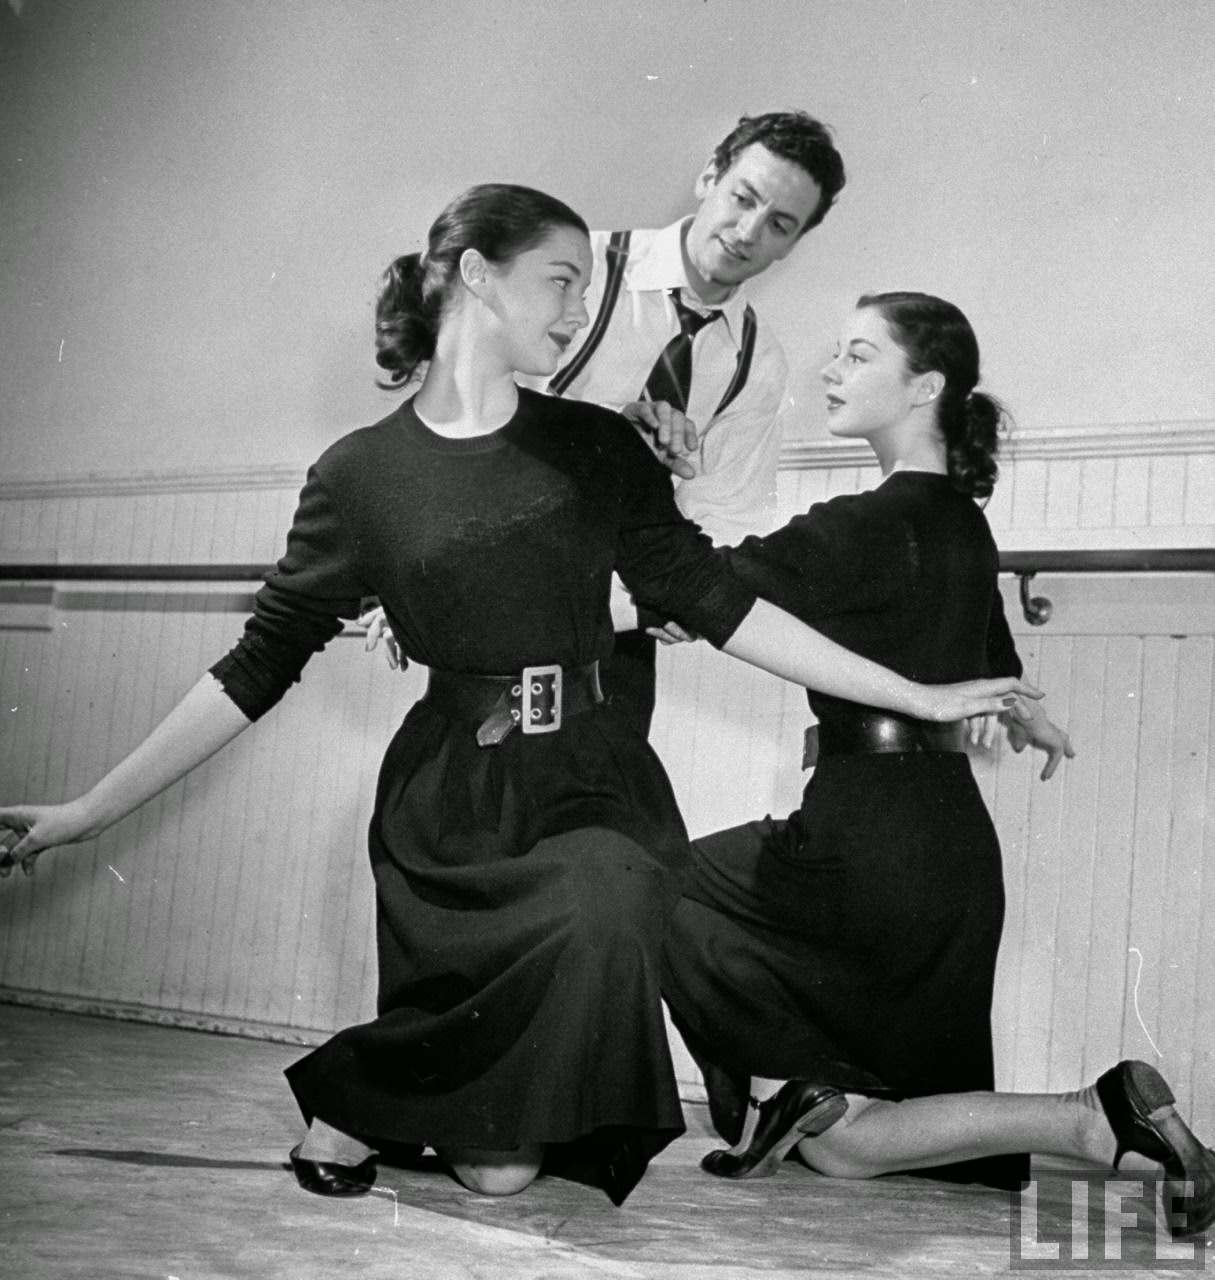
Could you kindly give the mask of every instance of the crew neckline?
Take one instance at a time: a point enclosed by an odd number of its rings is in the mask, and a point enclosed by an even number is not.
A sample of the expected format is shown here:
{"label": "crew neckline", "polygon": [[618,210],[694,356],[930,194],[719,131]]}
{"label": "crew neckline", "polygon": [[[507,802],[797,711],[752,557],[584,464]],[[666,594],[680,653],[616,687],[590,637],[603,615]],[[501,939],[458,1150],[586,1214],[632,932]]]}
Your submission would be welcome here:
{"label": "crew neckline", "polygon": [[517,404],[513,413],[500,427],[480,435],[453,437],[442,435],[426,423],[416,408],[412,397],[402,405],[402,421],[410,430],[415,439],[425,447],[435,452],[452,453],[482,453],[494,451],[506,446],[510,442],[515,430],[525,416],[525,402],[531,394],[527,388],[519,387]]}

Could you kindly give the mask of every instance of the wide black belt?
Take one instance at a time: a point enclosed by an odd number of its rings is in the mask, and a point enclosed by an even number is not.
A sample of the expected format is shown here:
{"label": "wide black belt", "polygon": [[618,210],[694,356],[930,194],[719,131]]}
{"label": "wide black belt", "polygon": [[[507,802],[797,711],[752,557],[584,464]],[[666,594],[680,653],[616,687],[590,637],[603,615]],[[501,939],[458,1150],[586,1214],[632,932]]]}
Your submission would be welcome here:
{"label": "wide black belt", "polygon": [[817,755],[829,755],[965,751],[965,727],[963,723],[939,723],[919,720],[890,713],[859,711],[854,715],[826,717],[817,726]]}
{"label": "wide black belt", "polygon": [[564,669],[558,665],[527,666],[516,676],[488,676],[431,669],[424,700],[446,716],[476,725],[476,740],[480,746],[496,746],[517,728],[525,735],[548,734],[560,729],[564,719],[584,712],[603,702],[597,662],[581,667]]}

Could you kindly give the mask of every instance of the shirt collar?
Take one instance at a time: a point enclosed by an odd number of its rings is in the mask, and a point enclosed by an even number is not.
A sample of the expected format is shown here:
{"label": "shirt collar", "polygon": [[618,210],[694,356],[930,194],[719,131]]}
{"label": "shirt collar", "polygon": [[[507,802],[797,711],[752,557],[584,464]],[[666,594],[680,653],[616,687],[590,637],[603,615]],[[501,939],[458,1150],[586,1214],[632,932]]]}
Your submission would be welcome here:
{"label": "shirt collar", "polygon": [[690,287],[683,259],[682,246],[683,229],[692,221],[690,217],[676,222],[654,233],[645,247],[638,252],[630,252],[626,274],[626,286],[635,292],[666,291],[676,288],[684,289],[683,299],[696,309],[720,310],[736,345],[740,339],[743,315],[747,303],[742,286],[736,287],[726,299],[710,308],[704,307]]}

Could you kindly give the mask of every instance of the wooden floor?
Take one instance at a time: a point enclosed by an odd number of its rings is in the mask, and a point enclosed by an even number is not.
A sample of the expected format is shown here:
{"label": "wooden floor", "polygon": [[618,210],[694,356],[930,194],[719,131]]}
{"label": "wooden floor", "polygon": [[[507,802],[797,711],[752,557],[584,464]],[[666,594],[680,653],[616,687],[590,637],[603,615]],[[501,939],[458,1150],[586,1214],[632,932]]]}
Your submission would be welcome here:
{"label": "wooden floor", "polygon": [[[354,1201],[327,1201],[299,1190],[285,1164],[285,1153],[301,1134],[299,1119],[280,1071],[301,1051],[289,1046],[0,1005],[0,1275],[12,1280],[253,1277],[288,1280],[378,1279],[561,1280],[577,1277],[733,1280],[817,1275],[881,1277],[969,1277],[1005,1273],[1010,1267],[1010,1196],[902,1177],[862,1183],[827,1180],[789,1162],[774,1179],[725,1184],[698,1171],[699,1157],[715,1144],[698,1113],[689,1116],[689,1134],[666,1151],[622,1210],[593,1189],[548,1177],[510,1200],[472,1196],[437,1168],[381,1168],[377,1193]],[[1152,1237],[1144,1233],[1138,1256],[1149,1260]]]}

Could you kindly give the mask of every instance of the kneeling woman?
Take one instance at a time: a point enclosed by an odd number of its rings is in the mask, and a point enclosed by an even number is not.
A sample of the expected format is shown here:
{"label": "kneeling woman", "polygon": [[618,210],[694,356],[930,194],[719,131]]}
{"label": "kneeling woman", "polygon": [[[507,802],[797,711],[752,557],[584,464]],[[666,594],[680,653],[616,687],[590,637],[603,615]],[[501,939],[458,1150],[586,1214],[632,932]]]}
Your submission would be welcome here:
{"label": "kneeling woman", "polygon": [[378,360],[400,387],[424,371],[419,390],[381,422],[340,438],[311,468],[286,546],[240,642],[141,745],[81,799],[63,805],[0,808],[0,872],[32,867],[40,849],[92,837],[224,745],[277,702],[365,595],[378,595],[405,654],[431,668],[429,692],[405,717],[381,768],[369,845],[377,895],[379,1017],[342,1032],[287,1072],[310,1132],[291,1156],[300,1184],[323,1195],[361,1194],[375,1178],[375,1151],[431,1144],[469,1187],[494,1194],[521,1190],[537,1173],[545,1147],[562,1147],[619,1202],[682,1124],[659,998],[660,938],[675,876],[686,862],[686,835],[658,758],[599,694],[595,664],[612,650],[609,586],[615,569],[634,593],[703,632],[728,652],[803,684],[944,720],[997,708],[1016,680],[930,691],[841,649],[754,595],[714,556],[709,540],[677,513],[667,473],[619,415],[519,389],[514,374],[550,375],[587,314],[582,300],[592,264],[586,225],[567,205],[532,189],[494,184],[472,188],[450,204],[431,228],[426,252],[394,263],[378,308]]}
{"label": "kneeling woman", "polygon": [[[855,1177],[932,1167],[945,1176],[1017,1185],[1031,1151],[1107,1161],[1128,1147],[1161,1162],[1170,1175],[1198,1183],[1179,1228],[1200,1229],[1215,1218],[1215,1161],[1177,1117],[1168,1085],[1145,1063],[1122,1063],[1085,1091],[1061,1096],[994,1095],[990,1011],[1004,903],[999,845],[963,749],[963,727],[926,724],[811,691],[819,726],[819,759],[799,810],[785,821],[764,820],[694,842],[694,873],[668,933],[666,991],[676,1022],[704,1069],[718,1126],[736,1148],[707,1156],[706,1169],[726,1178],[771,1173],[794,1144],[819,1172]],[[737,575],[760,594],[849,647],[916,679],[930,681],[1021,672],[997,590],[997,551],[977,499],[992,492],[1001,408],[979,391],[979,348],[967,319],[949,303],[918,293],[862,297],[824,374],[832,433],[870,442],[885,478],[874,491],[818,504],[775,533],[726,553]],[[1015,748],[1031,743],[1047,752],[1046,778],[1072,747],[1039,705],[1024,704],[1008,727]]]}

